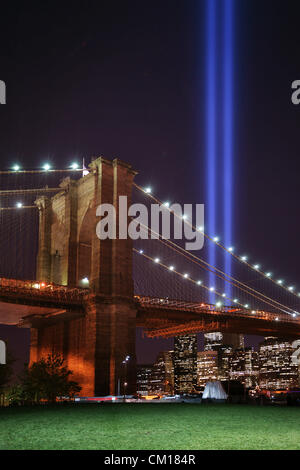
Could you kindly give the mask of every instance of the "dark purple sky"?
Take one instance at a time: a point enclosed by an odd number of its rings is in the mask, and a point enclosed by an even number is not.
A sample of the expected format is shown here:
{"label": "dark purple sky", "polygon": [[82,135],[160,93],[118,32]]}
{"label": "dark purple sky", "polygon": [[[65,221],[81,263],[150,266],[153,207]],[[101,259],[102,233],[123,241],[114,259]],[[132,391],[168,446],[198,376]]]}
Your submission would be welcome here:
{"label": "dark purple sky", "polygon": [[[7,105],[0,107],[0,159],[3,170],[18,160],[26,167],[38,167],[46,158],[58,167],[67,166],[72,159],[101,154],[109,158],[117,156],[133,165],[139,172],[137,183],[153,186],[162,199],[173,198],[180,202],[205,203],[204,153],[205,125],[205,56],[204,9],[206,2],[202,0],[102,1],[85,2],[47,2],[5,3],[1,7],[0,56],[0,78],[7,84]],[[299,50],[300,46],[299,0],[236,0],[235,64],[235,237],[239,250],[252,252],[258,260],[294,284],[300,283],[299,274],[300,256],[298,245],[300,234],[299,212],[300,128],[300,108],[291,104],[291,82],[300,78]],[[165,344],[158,340],[148,340],[143,343],[138,339],[139,361],[149,361]],[[222,90],[221,76],[218,87]]]}

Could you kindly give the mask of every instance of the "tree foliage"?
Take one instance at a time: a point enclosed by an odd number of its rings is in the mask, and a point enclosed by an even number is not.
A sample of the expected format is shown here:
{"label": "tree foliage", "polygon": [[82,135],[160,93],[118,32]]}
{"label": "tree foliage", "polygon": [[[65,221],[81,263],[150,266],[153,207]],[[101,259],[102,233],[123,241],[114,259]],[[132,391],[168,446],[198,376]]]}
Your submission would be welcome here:
{"label": "tree foliage", "polygon": [[22,384],[24,399],[27,401],[38,402],[44,399],[50,402],[55,402],[57,397],[62,397],[66,396],[71,397],[78,393],[81,389],[77,382],[70,380],[72,373],[64,364],[64,360],[59,354],[49,354],[47,358],[43,358],[33,364],[26,370],[22,379]]}

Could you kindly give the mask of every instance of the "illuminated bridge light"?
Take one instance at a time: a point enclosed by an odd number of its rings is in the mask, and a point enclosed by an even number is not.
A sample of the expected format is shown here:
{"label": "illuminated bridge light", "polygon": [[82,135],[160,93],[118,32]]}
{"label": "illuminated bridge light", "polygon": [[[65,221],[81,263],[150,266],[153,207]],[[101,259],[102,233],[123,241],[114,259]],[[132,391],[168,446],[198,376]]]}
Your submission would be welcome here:
{"label": "illuminated bridge light", "polygon": [[222,307],[222,302],[217,302],[216,305],[216,307]]}
{"label": "illuminated bridge light", "polygon": [[267,277],[271,277],[272,275],[273,274],[269,272],[267,273],[266,274]]}
{"label": "illuminated bridge light", "polygon": [[279,321],[279,317],[277,317],[276,316],[275,321]]}
{"label": "illuminated bridge light", "polygon": [[234,250],[234,248],[233,247],[229,247],[228,250],[229,252],[233,252]]}
{"label": "illuminated bridge light", "polygon": [[47,163],[43,165],[43,170],[48,171],[51,169],[51,165]]}
{"label": "illuminated bridge light", "polygon": [[234,303],[238,303],[238,299],[234,299],[233,301]]}
{"label": "illuminated bridge light", "polygon": [[86,285],[90,284],[89,283],[89,279],[86,277],[82,279],[82,283]]}
{"label": "illuminated bridge light", "polygon": [[253,309],[251,313],[253,314],[256,314],[256,311],[254,310]]}
{"label": "illuminated bridge light", "polygon": [[203,232],[204,232],[204,228],[205,227],[201,226],[199,228],[198,226],[198,231]]}
{"label": "illuminated bridge light", "polygon": [[170,266],[169,269],[171,271],[175,270],[174,269],[174,266]]}
{"label": "illuminated bridge light", "polygon": [[147,187],[146,189],[145,187],[145,193],[150,194],[151,194],[152,190],[151,187]]}
{"label": "illuminated bridge light", "polygon": [[163,205],[168,208],[170,207],[170,203],[169,202],[165,202]]}
{"label": "illuminated bridge light", "polygon": [[261,269],[260,268],[260,266],[261,265],[258,264],[254,265],[254,269],[257,270]]}
{"label": "illuminated bridge light", "polygon": [[202,285],[202,281],[200,280],[198,280],[197,283],[197,285]]}
{"label": "illuminated bridge light", "polygon": [[243,262],[246,262],[248,258],[247,256],[242,256],[241,259]]}
{"label": "illuminated bridge light", "polygon": [[24,205],[20,202],[19,201],[16,205],[17,208],[22,208],[23,206]]}
{"label": "illuminated bridge light", "polygon": [[293,291],[294,289],[293,285],[292,287],[291,285],[288,289],[289,291]]}
{"label": "illuminated bridge light", "polygon": [[185,273],[183,277],[185,278],[189,278],[189,274],[186,273],[186,275]]}
{"label": "illuminated bridge light", "polygon": [[219,237],[214,237],[213,240],[215,242],[219,242],[220,238],[219,240]]}
{"label": "illuminated bridge light", "polygon": [[281,279],[276,282],[280,285],[284,284],[283,283],[283,279],[282,281]]}
{"label": "illuminated bridge light", "polygon": [[154,262],[157,263],[161,262],[160,261],[160,259],[159,258],[155,258]]}
{"label": "illuminated bridge light", "polygon": [[223,297],[225,298],[226,297],[226,293],[223,293],[222,296]]}
{"label": "illuminated bridge light", "polygon": [[248,306],[250,305],[246,304],[245,303],[244,308],[248,309],[250,307]]}
{"label": "illuminated bridge light", "polygon": [[71,165],[71,169],[75,169],[73,170],[79,169],[79,164],[75,162],[74,161]]}
{"label": "illuminated bridge light", "polygon": [[214,287],[210,287],[209,291],[210,290],[212,292],[216,291],[215,290],[215,288]]}
{"label": "illuminated bridge light", "polygon": [[140,250],[139,253],[142,254],[145,252],[142,250]]}
{"label": "illuminated bridge light", "polygon": [[14,165],[12,169],[14,170],[12,171],[19,171],[21,169],[19,165],[17,164],[15,165]]}
{"label": "illuminated bridge light", "polygon": [[183,220],[186,220],[187,219],[187,215],[184,214],[182,217]]}

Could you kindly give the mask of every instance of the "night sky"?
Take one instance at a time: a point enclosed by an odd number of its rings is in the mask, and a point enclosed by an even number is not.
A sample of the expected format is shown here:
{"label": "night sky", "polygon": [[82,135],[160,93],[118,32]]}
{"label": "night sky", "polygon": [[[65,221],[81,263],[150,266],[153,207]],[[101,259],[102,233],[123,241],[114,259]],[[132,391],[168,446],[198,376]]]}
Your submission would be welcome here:
{"label": "night sky", "polygon": [[[73,160],[102,155],[108,158],[117,157],[132,164],[140,173],[136,180],[142,186],[150,185],[163,200],[173,199],[186,203],[205,203],[204,149],[205,135],[205,0],[81,1],[80,2],[7,2],[1,5],[0,54],[0,79],[7,83],[7,104],[0,107],[0,167],[5,170],[17,161],[27,168],[36,168],[47,160],[55,167],[67,167]],[[300,78],[300,5],[298,0],[235,0],[235,25],[234,156],[235,160],[234,195],[235,245],[240,252],[249,252],[261,264],[300,288],[300,255],[298,244],[300,237],[299,207],[300,185],[300,107],[291,103],[291,83]],[[141,340],[138,332],[138,358],[140,362],[152,362],[159,350],[171,347],[161,340]],[[13,333],[11,328],[0,327],[0,337],[15,338],[14,355],[26,359],[27,332]],[[217,84],[222,95],[222,75]]]}

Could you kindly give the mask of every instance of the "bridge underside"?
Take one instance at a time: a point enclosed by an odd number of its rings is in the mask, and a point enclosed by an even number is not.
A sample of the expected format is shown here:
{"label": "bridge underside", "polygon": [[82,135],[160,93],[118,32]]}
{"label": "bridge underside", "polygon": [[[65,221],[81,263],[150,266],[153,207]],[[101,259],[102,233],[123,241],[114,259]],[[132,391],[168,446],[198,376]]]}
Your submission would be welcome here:
{"label": "bridge underside", "polygon": [[[0,294],[0,323],[31,328],[31,342],[30,361],[33,362],[55,351],[63,356],[68,366],[73,372],[73,377],[82,387],[81,396],[89,396],[122,393],[122,386],[125,382],[130,384],[125,392],[135,393],[135,327],[143,327],[148,337],[171,337],[189,333],[216,331],[280,337],[293,340],[300,337],[300,321],[282,317],[278,318],[273,314],[258,312],[254,315],[241,311],[230,309],[218,311],[205,304],[190,305],[168,300],[165,304],[157,299],[128,299],[95,295],[85,292],[68,296],[59,292],[60,298],[53,296],[53,292],[35,292],[31,294],[21,295]],[[125,371],[123,360],[128,354],[132,358]]]}
{"label": "bridge underside", "polygon": [[297,326],[288,322],[272,320],[238,316],[235,319],[232,315],[220,314],[217,312],[202,312],[201,314],[184,311],[171,311],[168,309],[164,310],[161,308],[145,308],[139,309],[137,317],[137,326],[144,328],[148,337],[164,337],[168,338],[185,334],[215,331],[244,334],[263,336],[275,336],[288,339],[295,339],[300,337],[300,325]]}

